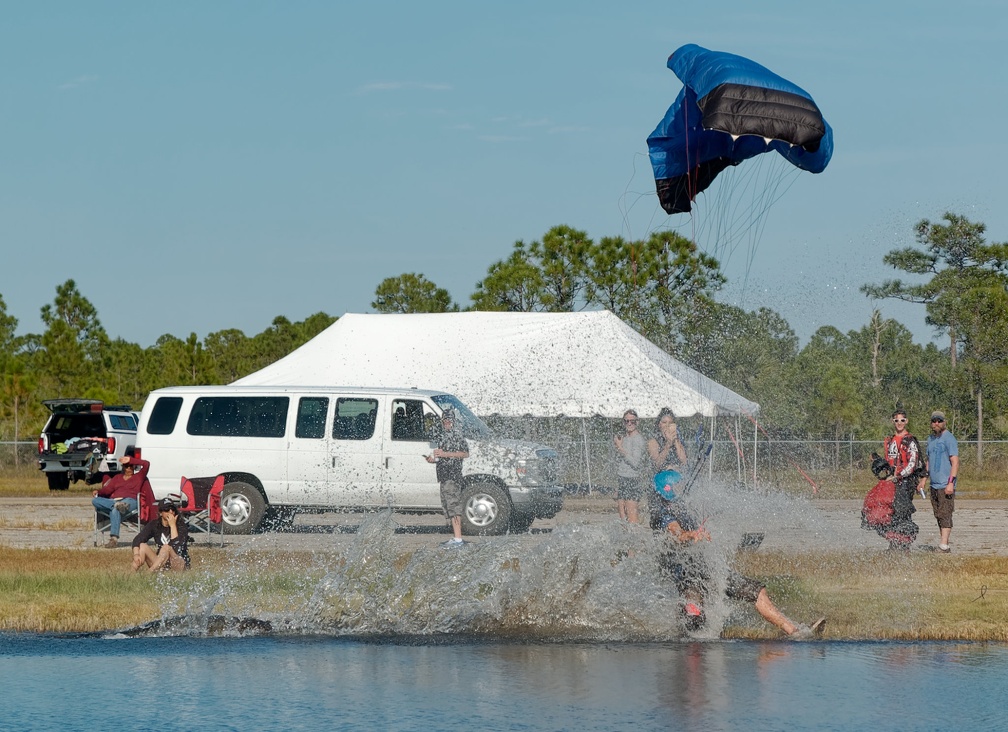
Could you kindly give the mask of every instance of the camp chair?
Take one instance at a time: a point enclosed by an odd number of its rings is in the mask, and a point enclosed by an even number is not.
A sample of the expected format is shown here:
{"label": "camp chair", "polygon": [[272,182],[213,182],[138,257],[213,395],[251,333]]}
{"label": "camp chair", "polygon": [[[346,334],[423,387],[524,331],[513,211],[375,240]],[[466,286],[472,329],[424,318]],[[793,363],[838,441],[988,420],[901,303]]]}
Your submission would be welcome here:
{"label": "camp chair", "polygon": [[183,476],[180,482],[180,491],[186,500],[180,510],[185,518],[189,527],[190,533],[205,533],[209,535],[213,533],[213,524],[220,524],[223,544],[223,528],[221,517],[220,499],[224,484],[224,475],[219,475],[212,478],[205,478],[189,479]]}
{"label": "camp chair", "polygon": [[[135,531],[139,532],[141,526],[150,521],[157,516],[156,503],[148,482],[144,482],[137,496],[138,509],[122,517],[121,525]],[[108,515],[100,512],[95,509],[94,546],[98,546],[105,543],[104,534],[110,530],[111,521]]]}
{"label": "camp chair", "polygon": [[[109,515],[102,512],[96,508],[94,511],[95,516],[94,521],[94,546],[97,547],[106,543],[105,534],[110,531],[111,523],[111,519]],[[138,505],[138,509],[121,515],[121,528],[139,532],[141,524],[139,513],[139,506],[141,495],[137,494],[136,498]]]}

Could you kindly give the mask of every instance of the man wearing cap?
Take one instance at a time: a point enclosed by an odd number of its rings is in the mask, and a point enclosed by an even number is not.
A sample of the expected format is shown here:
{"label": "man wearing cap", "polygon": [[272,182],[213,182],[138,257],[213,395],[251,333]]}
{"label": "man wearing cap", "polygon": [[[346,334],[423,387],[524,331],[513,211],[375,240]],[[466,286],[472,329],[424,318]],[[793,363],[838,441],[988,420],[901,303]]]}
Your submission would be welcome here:
{"label": "man wearing cap", "polygon": [[[939,552],[950,553],[949,541],[953,524],[954,498],[959,468],[958,445],[956,438],[946,429],[946,417],[942,411],[934,411],[931,416],[931,431],[927,445],[928,469],[930,484],[930,499],[940,533]],[[920,482],[922,488],[926,479],[922,478]]]}
{"label": "man wearing cap", "polygon": [[[709,564],[698,550],[685,550],[681,548],[712,540],[705,521],[698,522],[696,516],[681,496],[676,495],[673,486],[677,479],[676,471],[666,471],[655,477],[655,490],[659,498],[657,509],[657,524],[678,547],[660,557],[662,569],[672,578],[685,602],[683,609],[689,629],[697,629],[703,622],[702,600],[710,592],[712,581]],[[827,620],[823,616],[810,625],[793,623],[771,600],[764,584],[729,569],[724,593],[729,599],[749,601],[764,619],[784,632],[789,639],[804,640],[821,636]]]}
{"label": "man wearing cap", "polygon": [[[162,569],[181,571],[189,568],[190,564],[188,527],[184,518],[180,516],[181,495],[164,497],[158,503],[159,516],[143,526],[132,542],[133,559],[132,568],[136,572],[146,565],[152,573]],[[151,547],[149,543],[153,539],[156,547]]]}
{"label": "man wearing cap", "polygon": [[438,445],[426,458],[428,462],[436,465],[436,473],[440,486],[441,499],[445,514],[451,524],[453,538],[443,543],[444,547],[459,547],[465,544],[462,538],[461,519],[462,507],[462,488],[463,482],[462,461],[469,457],[468,445],[466,441],[456,430],[456,416],[454,410],[446,409],[442,415],[442,428]]}
{"label": "man wearing cap", "polygon": [[94,490],[92,502],[97,512],[108,516],[110,520],[110,537],[104,548],[117,548],[122,518],[137,512],[138,508],[138,495],[146,489],[151,490],[147,476],[150,466],[149,462],[133,456],[129,452],[120,459],[122,471],[105,482],[100,489]]}

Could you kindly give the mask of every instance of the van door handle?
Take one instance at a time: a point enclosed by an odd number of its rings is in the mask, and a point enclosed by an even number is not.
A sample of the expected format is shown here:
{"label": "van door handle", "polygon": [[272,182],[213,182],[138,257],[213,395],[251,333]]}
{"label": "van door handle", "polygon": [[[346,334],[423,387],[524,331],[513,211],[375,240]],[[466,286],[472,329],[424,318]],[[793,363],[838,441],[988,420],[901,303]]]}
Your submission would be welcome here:
{"label": "van door handle", "polygon": [[390,457],[386,457],[385,460],[385,469],[387,470],[389,467],[390,461]]}
{"label": "van door handle", "polygon": [[332,456],[332,467],[335,468],[336,461],[335,456]]}

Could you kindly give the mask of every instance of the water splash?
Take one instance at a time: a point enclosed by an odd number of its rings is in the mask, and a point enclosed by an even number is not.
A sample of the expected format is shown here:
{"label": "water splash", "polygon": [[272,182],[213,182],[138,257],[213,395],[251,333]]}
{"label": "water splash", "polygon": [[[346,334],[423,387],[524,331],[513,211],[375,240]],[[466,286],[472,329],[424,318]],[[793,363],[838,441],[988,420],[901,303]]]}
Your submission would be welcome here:
{"label": "water splash", "polygon": [[[811,502],[775,493],[704,482],[688,498],[713,531],[714,541],[696,546],[712,570],[712,587],[704,607],[707,623],[703,630],[688,633],[677,588],[659,569],[659,556],[670,549],[664,538],[644,528],[612,520],[563,524],[537,542],[514,536],[481,539],[456,550],[433,546],[405,552],[395,533],[398,527],[390,511],[367,515],[348,546],[326,551],[287,553],[289,565],[277,573],[275,566],[264,570],[254,542],[224,555],[226,566],[191,575],[191,590],[164,603],[163,618],[174,620],[162,629],[153,623],[145,627],[148,634],[223,628],[225,632],[242,632],[429,639],[460,636],[531,641],[659,641],[685,638],[716,639],[724,625],[742,612],[756,616],[750,607],[740,608],[723,597],[730,561],[746,533],[765,533],[772,541],[819,542],[825,550],[864,537],[853,520],[850,533],[825,523]],[[237,620],[221,621],[213,618],[254,620],[243,627]],[[176,619],[180,617],[196,618],[188,627]],[[175,579],[163,578],[167,594]]]}

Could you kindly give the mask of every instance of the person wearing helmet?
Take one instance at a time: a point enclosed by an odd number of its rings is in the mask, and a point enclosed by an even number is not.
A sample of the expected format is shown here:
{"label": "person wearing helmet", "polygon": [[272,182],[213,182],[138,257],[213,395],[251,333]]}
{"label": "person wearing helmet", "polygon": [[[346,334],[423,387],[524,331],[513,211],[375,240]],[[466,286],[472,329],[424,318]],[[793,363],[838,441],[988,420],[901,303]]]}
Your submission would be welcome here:
{"label": "person wearing helmet", "polygon": [[[712,585],[711,569],[696,544],[711,541],[711,535],[705,521],[699,521],[691,508],[682,496],[676,494],[674,487],[680,476],[674,471],[664,471],[655,477],[655,489],[658,499],[656,523],[670,543],[669,550],[660,556],[661,571],[672,579],[684,601],[683,611],[687,628],[696,631],[705,621],[702,607]],[[759,614],[768,622],[779,628],[789,639],[804,640],[821,636],[826,620],[823,616],[810,625],[794,623],[771,601],[764,584],[729,569],[724,593],[728,598],[752,603]]]}

